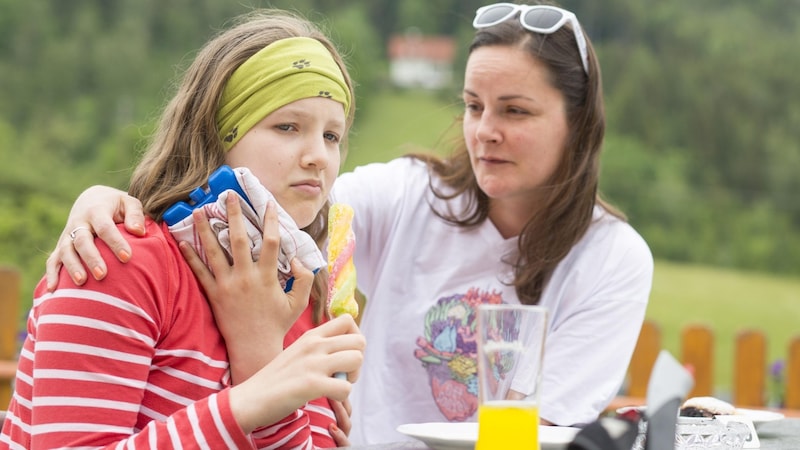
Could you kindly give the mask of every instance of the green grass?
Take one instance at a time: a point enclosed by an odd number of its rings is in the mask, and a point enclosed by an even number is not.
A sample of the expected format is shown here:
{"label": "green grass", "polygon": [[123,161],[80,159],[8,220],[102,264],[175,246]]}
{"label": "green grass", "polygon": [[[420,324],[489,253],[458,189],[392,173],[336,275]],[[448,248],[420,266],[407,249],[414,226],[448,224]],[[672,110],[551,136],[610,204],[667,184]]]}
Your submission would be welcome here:
{"label": "green grass", "polygon": [[[800,334],[800,278],[788,278],[725,269],[677,264],[658,260],[656,266],[653,289],[647,315],[661,326],[663,347],[680,359],[679,335],[682,328],[691,323],[702,323],[710,325],[715,333],[715,384],[721,393],[727,393],[732,383],[733,355],[733,342],[738,331],[751,328],[763,330],[768,336],[768,363],[787,356],[789,339]],[[461,105],[457,102],[447,103],[426,92],[393,92],[378,93],[370,98],[367,112],[359,117],[351,136],[350,151],[342,170],[349,171],[356,166],[375,161],[386,161],[417,147],[433,147],[452,122],[453,117],[461,112]],[[457,127],[449,132],[461,132]]]}
{"label": "green grass", "polygon": [[[461,105],[454,101],[449,104],[429,93],[422,91],[388,91],[371,97],[364,113],[360,114],[351,132],[348,155],[341,172],[347,172],[357,166],[372,162],[384,162],[411,151],[420,151],[433,148],[449,128],[455,116],[461,112]],[[452,132],[461,132],[459,127]]]}
{"label": "green grass", "polygon": [[776,359],[785,359],[788,355],[788,347],[791,337],[800,336],[800,327],[797,319],[800,315],[800,279],[726,269],[696,266],[657,261],[647,317],[657,322],[661,326],[663,347],[670,351],[676,358],[680,358],[680,332],[686,325],[694,323],[707,324],[714,332],[714,379],[717,390],[724,394],[729,392],[733,378],[733,345],[737,332],[747,329],[758,329],[766,333],[768,350],[768,365]]}

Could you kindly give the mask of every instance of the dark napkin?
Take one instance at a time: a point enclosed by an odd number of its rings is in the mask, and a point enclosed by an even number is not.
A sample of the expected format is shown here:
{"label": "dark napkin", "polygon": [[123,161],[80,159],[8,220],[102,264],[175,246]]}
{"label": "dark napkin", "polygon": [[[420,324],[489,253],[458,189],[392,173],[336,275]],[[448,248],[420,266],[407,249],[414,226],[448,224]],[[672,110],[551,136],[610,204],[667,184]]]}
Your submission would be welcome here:
{"label": "dark napkin", "polygon": [[567,448],[567,450],[631,450],[638,433],[638,426],[637,422],[622,419],[606,417],[598,420],[587,425],[581,429]]}
{"label": "dark napkin", "polygon": [[[646,450],[674,450],[676,423],[680,405],[695,383],[691,375],[669,352],[662,350],[655,363],[648,383],[647,398],[647,407],[641,420],[647,420]],[[631,450],[637,436],[639,427],[638,421],[615,418],[602,418],[584,427],[567,447],[568,450]]]}

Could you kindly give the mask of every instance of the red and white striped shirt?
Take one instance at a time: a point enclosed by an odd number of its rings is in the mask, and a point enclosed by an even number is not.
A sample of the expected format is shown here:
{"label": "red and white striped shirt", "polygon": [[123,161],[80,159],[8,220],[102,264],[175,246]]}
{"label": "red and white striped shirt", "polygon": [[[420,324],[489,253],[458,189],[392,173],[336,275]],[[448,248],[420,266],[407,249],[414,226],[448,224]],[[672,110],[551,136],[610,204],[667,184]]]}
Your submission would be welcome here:
{"label": "red and white striped shirt", "polygon": [[[99,282],[91,278],[77,289],[63,270],[57,291],[47,294],[42,280],[37,286],[27,328],[28,335],[20,356],[14,394],[0,436],[0,449],[177,448],[219,449],[224,448],[304,449],[337,446],[327,431],[335,419],[327,399],[317,399],[279,422],[246,435],[235,421],[229,403],[229,366],[225,345],[201,288],[166,227],[147,220],[147,237],[126,236],[136,256],[123,266],[101,241],[96,242],[109,267],[107,279]],[[312,327],[310,306],[287,336],[287,345]]]}

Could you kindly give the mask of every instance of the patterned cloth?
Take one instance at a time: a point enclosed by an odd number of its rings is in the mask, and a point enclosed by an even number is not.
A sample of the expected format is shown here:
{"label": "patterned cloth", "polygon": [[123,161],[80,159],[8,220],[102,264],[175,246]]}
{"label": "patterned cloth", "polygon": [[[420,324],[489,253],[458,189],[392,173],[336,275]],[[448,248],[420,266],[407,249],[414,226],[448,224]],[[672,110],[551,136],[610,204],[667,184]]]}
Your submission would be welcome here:
{"label": "patterned cloth", "polygon": [[[278,260],[278,270],[281,283],[284,287],[291,276],[290,261],[295,257],[299,258],[305,267],[314,271],[325,265],[326,261],[316,243],[311,236],[298,228],[295,222],[283,208],[276,202],[278,213],[280,240],[280,248]],[[262,248],[263,222],[267,203],[275,198],[247,168],[241,167],[233,169],[239,184],[249,200],[240,199],[253,262],[258,260]],[[202,206],[209,220],[212,229],[216,234],[219,242],[231,262],[232,258],[226,199],[231,190],[221,192],[216,201]],[[208,266],[208,260],[198,233],[196,232],[192,215],[188,215],[185,219],[169,227],[170,232],[176,240],[190,242],[204,262]]]}

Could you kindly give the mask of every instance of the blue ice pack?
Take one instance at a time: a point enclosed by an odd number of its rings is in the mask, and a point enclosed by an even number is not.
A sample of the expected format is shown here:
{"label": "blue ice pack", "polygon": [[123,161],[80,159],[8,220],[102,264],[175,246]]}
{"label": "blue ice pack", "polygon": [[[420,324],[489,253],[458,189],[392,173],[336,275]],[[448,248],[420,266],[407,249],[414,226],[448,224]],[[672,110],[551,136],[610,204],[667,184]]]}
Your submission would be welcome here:
{"label": "blue ice pack", "polygon": [[[189,202],[179,201],[169,207],[163,215],[163,219],[168,226],[172,226],[189,216],[193,210],[206,204],[217,201],[219,195],[226,190],[233,190],[252,207],[252,204],[240,185],[232,168],[227,165],[223,165],[209,176],[207,190],[201,186],[194,189],[189,195],[190,199]],[[284,290],[285,292],[289,292],[293,285],[294,277],[290,277],[287,281]],[[316,274],[320,268],[316,268],[313,272]]]}
{"label": "blue ice pack", "polygon": [[194,189],[189,195],[190,199],[188,202],[180,201],[174,204],[167,209],[163,216],[163,220],[170,226],[174,225],[190,215],[193,210],[206,204],[211,203],[216,201],[221,193],[227,190],[233,190],[252,207],[250,200],[244,192],[239,184],[233,169],[227,165],[223,165],[209,176],[207,190],[201,186]]}

